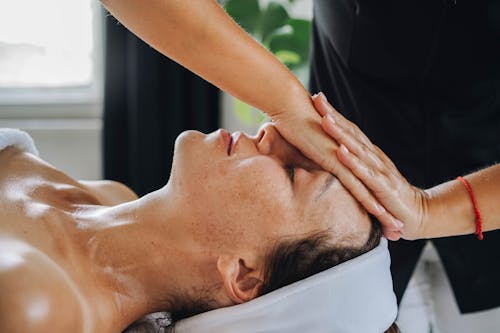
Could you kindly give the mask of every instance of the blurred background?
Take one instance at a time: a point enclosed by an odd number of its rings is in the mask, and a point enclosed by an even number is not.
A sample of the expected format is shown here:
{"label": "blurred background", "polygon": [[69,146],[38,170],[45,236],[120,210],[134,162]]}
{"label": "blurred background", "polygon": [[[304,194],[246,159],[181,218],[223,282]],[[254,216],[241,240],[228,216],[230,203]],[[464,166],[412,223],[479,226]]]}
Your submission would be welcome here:
{"label": "blurred background", "polygon": [[[20,128],[32,135],[43,159],[77,179],[111,179],[123,182],[142,195],[163,186],[168,180],[174,141],[179,133],[187,129],[196,129],[206,133],[222,127],[231,131],[243,129],[252,134],[266,119],[262,113],[234,99],[155,51],[130,33],[103,9],[98,0],[0,0],[0,127]],[[306,84],[307,76],[310,19],[312,15],[312,0],[228,0],[220,2],[238,23],[269,49]]]}

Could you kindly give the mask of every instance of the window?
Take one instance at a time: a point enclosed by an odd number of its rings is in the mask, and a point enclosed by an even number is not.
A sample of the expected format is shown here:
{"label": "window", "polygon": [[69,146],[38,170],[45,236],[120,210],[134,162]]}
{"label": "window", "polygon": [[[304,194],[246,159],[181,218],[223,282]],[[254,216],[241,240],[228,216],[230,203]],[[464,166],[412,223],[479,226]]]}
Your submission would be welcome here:
{"label": "window", "polygon": [[0,0],[0,127],[10,127],[19,128],[26,131],[33,137],[42,158],[77,179],[100,179],[102,174],[101,167],[101,152],[103,65],[103,8],[98,0]]}
{"label": "window", "polygon": [[101,5],[96,0],[2,0],[0,4],[0,105],[61,104],[93,104],[100,101],[102,88]]}

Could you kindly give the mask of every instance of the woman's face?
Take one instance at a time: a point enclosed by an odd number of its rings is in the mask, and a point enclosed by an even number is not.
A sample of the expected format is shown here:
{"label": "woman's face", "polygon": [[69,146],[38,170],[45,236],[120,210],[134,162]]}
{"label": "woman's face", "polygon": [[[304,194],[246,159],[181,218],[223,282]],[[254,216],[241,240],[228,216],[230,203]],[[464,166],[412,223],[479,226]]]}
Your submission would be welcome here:
{"label": "woman's face", "polygon": [[244,243],[248,246],[262,246],[268,242],[288,236],[295,238],[312,233],[329,229],[334,241],[348,239],[351,245],[362,244],[366,241],[371,226],[366,213],[335,177],[319,168],[284,140],[272,124],[265,124],[256,136],[251,137],[239,131],[231,135],[223,129],[206,135],[195,131],[184,132],[177,138],[170,182],[185,211],[190,217],[194,229],[203,231],[202,234],[232,245]]}

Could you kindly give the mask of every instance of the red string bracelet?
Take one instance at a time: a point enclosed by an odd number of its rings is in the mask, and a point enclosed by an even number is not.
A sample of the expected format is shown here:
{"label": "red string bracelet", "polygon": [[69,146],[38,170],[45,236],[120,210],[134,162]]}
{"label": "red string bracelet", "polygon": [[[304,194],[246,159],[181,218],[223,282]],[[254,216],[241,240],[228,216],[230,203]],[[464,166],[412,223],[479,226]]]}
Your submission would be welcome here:
{"label": "red string bracelet", "polygon": [[466,179],[460,176],[456,178],[463,183],[468,192],[472,202],[474,210],[476,226],[476,230],[475,234],[477,235],[478,240],[483,240],[482,225],[482,219],[477,202],[476,201],[474,194],[470,185]]}

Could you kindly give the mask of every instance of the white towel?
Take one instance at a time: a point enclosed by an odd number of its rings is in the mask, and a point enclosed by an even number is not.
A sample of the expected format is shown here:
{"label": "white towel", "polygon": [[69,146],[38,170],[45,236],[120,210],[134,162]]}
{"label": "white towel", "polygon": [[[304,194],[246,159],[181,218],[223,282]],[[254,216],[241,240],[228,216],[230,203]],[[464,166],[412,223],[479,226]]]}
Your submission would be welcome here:
{"label": "white towel", "polygon": [[[382,238],[380,244],[374,249],[360,256],[305,279],[284,287],[245,303],[203,313],[177,322],[173,332],[178,333],[293,333],[297,332],[318,333],[382,333],[394,322],[397,315],[397,305],[390,272],[390,258],[387,239]],[[157,313],[146,317],[135,323],[123,333],[159,333],[170,332],[168,313]]]}
{"label": "white towel", "polygon": [[31,136],[27,133],[18,129],[6,128],[0,128],[0,151],[8,147],[13,146],[23,151],[33,154],[37,156],[39,155],[38,151]]}
{"label": "white towel", "polygon": [[382,238],[380,244],[371,251],[312,276],[284,287],[245,303],[206,312],[180,321],[175,324],[175,333],[291,333],[297,332],[318,333],[381,333],[391,326],[397,315],[397,304],[393,289],[392,279],[390,271],[390,258],[387,239]]}

